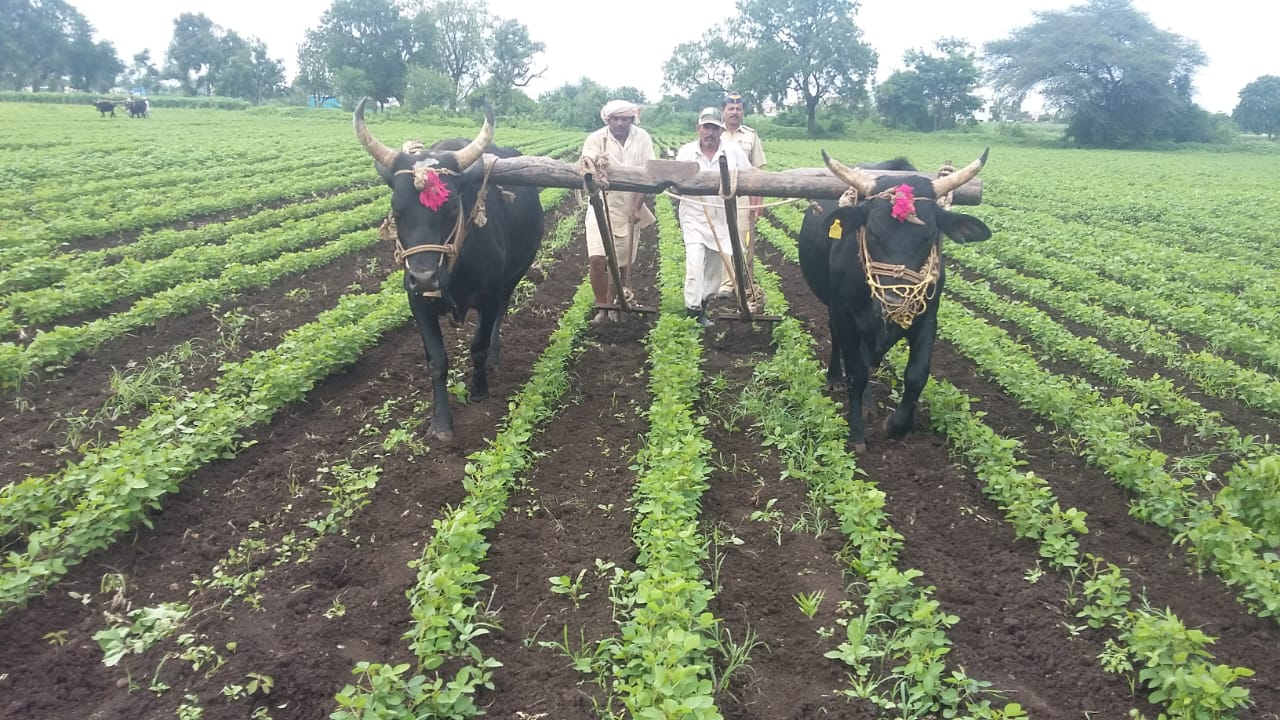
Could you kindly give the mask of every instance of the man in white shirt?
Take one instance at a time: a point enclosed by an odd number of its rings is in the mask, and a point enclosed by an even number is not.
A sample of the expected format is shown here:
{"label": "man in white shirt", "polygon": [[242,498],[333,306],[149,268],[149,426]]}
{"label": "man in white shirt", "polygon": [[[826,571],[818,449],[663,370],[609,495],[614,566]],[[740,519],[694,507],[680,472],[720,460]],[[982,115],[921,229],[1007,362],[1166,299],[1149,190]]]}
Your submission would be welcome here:
{"label": "man in white shirt", "polygon": [[[686,269],[684,293],[685,306],[690,317],[695,317],[704,328],[713,324],[706,314],[706,303],[716,295],[724,276],[725,263],[723,257],[733,257],[723,202],[716,196],[682,197],[678,212],[686,253]],[[751,171],[751,165],[745,153],[735,144],[720,141],[724,126],[721,110],[707,106],[699,115],[697,127],[698,139],[681,147],[677,153],[675,160],[696,162],[703,171],[719,171],[719,157],[726,157],[730,171]]]}
{"label": "man in white shirt", "polygon": [[[766,164],[766,160],[759,135],[755,130],[743,124],[744,112],[744,100],[742,95],[735,91],[729,91],[722,102],[722,110],[725,127],[721,137],[723,142],[736,144],[745,152],[752,167],[761,169]],[[752,196],[741,200],[738,209],[738,228],[745,253],[744,258],[747,271],[750,275],[754,246],[754,225],[761,212],[760,208],[763,198],[758,196]],[[734,292],[734,282],[731,273],[722,280],[718,295],[723,298],[731,297]]]}
{"label": "man in white shirt", "polygon": [[[605,126],[586,137],[581,155],[588,157],[607,156],[609,165],[643,167],[648,160],[656,157],[651,137],[645,130],[635,125],[640,110],[635,104],[625,100],[611,100],[602,107],[600,114]],[[641,193],[606,191],[606,203],[621,280],[624,290],[628,285],[630,268],[636,257],[639,231],[655,222],[653,214],[644,203],[646,196]],[[616,303],[619,290],[611,286],[602,234],[592,209],[587,207],[585,224],[589,261],[589,277],[597,305]],[[599,310],[590,322],[598,324],[608,319],[616,319],[617,314]]]}

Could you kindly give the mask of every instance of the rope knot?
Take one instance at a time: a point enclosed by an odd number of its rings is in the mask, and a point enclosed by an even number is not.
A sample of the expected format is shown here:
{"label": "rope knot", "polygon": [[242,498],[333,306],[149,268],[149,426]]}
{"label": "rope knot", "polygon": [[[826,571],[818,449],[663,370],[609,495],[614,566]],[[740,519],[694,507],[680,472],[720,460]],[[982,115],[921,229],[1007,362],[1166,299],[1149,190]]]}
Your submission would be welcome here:
{"label": "rope knot", "polygon": [[579,158],[578,167],[579,173],[584,179],[584,189],[590,189],[586,187],[585,175],[591,174],[599,190],[603,191],[608,189],[609,185],[608,170],[611,163],[610,158],[606,153],[594,156],[584,155]]}

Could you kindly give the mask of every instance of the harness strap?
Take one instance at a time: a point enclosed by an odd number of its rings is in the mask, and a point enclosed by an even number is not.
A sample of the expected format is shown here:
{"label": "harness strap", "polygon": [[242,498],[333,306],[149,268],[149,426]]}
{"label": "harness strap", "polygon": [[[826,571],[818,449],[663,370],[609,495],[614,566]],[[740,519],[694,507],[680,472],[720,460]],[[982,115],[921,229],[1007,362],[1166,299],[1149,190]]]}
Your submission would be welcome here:
{"label": "harness strap", "polygon": [[[485,212],[485,202],[487,190],[494,164],[493,160],[485,160],[485,167],[476,201],[465,223],[461,212],[456,215],[455,225],[444,244],[424,244],[405,249],[400,241],[393,212],[389,213],[380,230],[380,234],[384,233],[394,238],[395,244],[393,256],[396,264],[405,264],[408,257],[425,252],[438,252],[442,254],[446,268],[451,271],[464,245],[467,235],[467,229],[471,224],[481,228],[487,225],[487,216]],[[413,168],[395,171],[394,175],[411,174],[415,175],[415,187],[419,186],[419,177]],[[432,170],[439,174],[458,175],[459,173],[443,168]]]}
{"label": "harness strap", "polygon": [[[872,260],[867,247],[867,230],[864,224],[858,232],[860,254],[868,287],[873,297],[881,303],[883,316],[905,329],[910,327],[915,318],[924,312],[928,303],[936,295],[940,264],[938,245],[933,243],[924,266],[920,272],[899,264],[888,264]],[[901,303],[888,303],[887,294],[890,289],[902,297]],[[900,283],[881,283],[880,276],[905,281]]]}

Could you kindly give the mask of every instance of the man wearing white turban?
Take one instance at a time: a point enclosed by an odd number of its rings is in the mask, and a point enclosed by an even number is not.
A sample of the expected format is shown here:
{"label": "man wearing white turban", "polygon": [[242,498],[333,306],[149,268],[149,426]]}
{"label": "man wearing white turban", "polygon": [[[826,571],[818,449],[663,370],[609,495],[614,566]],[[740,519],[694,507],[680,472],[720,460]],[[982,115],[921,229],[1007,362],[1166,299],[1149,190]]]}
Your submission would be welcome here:
{"label": "man wearing white turban", "polygon": [[[606,155],[610,166],[643,167],[648,160],[656,157],[650,135],[635,124],[640,110],[634,103],[616,98],[605,104],[599,114],[605,126],[586,137],[582,151],[584,157],[599,158]],[[636,257],[639,231],[655,222],[653,214],[644,203],[646,194],[607,190],[605,196],[614,247],[624,289],[628,285],[630,268]],[[587,208],[585,225],[589,259],[589,276],[597,305],[615,303],[619,289],[611,287],[602,235],[592,211]],[[592,320],[594,324],[618,317],[600,309]]]}

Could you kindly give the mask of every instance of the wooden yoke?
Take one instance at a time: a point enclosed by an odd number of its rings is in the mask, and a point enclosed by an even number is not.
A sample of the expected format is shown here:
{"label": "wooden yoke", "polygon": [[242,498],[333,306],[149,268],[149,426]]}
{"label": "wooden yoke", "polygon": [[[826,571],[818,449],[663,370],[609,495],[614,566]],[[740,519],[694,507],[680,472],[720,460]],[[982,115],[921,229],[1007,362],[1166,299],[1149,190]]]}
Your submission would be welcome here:
{"label": "wooden yoke", "polygon": [[[643,168],[619,166],[609,169],[609,188],[613,190],[654,194],[670,189],[682,195],[706,196],[721,194],[722,180],[719,171],[699,171],[697,163],[650,159]],[[779,172],[759,170],[738,172],[736,195],[787,198],[838,199],[850,186],[824,168],[803,168]],[[576,164],[541,156],[523,156],[502,158],[486,155],[485,162],[492,161],[491,182],[501,185],[552,187],[575,189],[583,186],[583,177]],[[980,205],[982,196],[982,179],[975,178],[953,191],[953,205]],[[936,180],[937,174],[916,172],[862,169],[871,175],[897,177],[920,176]]]}

